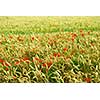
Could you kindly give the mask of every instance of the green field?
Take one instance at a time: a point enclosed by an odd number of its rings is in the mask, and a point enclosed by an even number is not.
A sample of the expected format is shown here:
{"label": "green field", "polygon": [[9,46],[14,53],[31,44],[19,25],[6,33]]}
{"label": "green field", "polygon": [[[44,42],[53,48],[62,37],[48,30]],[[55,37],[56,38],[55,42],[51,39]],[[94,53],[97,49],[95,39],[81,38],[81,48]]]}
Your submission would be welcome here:
{"label": "green field", "polygon": [[100,17],[98,16],[91,17],[85,16],[86,17],[78,16],[62,16],[36,16],[32,17],[18,16],[19,17],[13,16],[0,16],[0,82],[3,83],[57,83],[84,83],[82,82],[89,83],[100,83]]}
{"label": "green field", "polygon": [[100,17],[59,17],[61,16],[57,17],[53,17],[49,16],[41,17],[37,16],[33,17],[7,17],[3,16],[5,17],[0,17],[0,33],[4,32],[5,33],[18,33],[18,34],[22,33],[26,34],[27,33],[44,33],[59,32],[63,32],[67,31],[70,32],[74,32],[80,30],[80,29],[88,31],[88,30],[95,31],[99,31],[100,29]]}

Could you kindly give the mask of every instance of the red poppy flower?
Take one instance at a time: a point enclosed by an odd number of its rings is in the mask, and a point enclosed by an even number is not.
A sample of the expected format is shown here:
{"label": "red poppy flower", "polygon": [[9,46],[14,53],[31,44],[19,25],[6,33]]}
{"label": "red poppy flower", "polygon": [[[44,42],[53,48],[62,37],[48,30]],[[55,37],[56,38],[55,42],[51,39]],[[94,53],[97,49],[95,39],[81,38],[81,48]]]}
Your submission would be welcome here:
{"label": "red poppy flower", "polygon": [[57,56],[60,57],[60,53],[57,53]]}
{"label": "red poppy flower", "polygon": [[72,37],[72,41],[73,43],[75,38],[73,37]]}
{"label": "red poppy flower", "polygon": [[31,62],[28,60],[24,61],[29,64]]}
{"label": "red poppy flower", "polygon": [[20,63],[20,61],[15,62],[15,65],[19,65]]}
{"label": "red poppy flower", "polygon": [[40,59],[38,61],[41,63],[44,61]]}
{"label": "red poppy flower", "polygon": [[47,62],[48,69],[52,64],[51,60],[50,62]]}
{"label": "red poppy flower", "polygon": [[33,37],[30,39],[34,40],[34,37]]}
{"label": "red poppy flower", "polygon": [[77,35],[75,32],[73,35],[72,33],[72,37],[75,37],[73,38],[77,37]]}
{"label": "red poppy flower", "polygon": [[24,57],[26,58],[21,59],[20,62],[23,62],[30,63],[30,61],[28,57]]}
{"label": "red poppy flower", "polygon": [[22,38],[19,36],[16,38],[20,41],[22,41]]}
{"label": "red poppy flower", "polygon": [[5,70],[8,71],[9,70],[6,66]]}
{"label": "red poppy flower", "polygon": [[11,35],[9,35],[9,38],[12,39],[14,37]]}
{"label": "red poppy flower", "polygon": [[53,56],[56,57],[60,57],[60,53],[54,53]]}
{"label": "red poppy flower", "polygon": [[84,37],[84,33],[82,33],[81,36]]}
{"label": "red poppy flower", "polygon": [[84,80],[88,83],[92,82],[91,81],[91,78],[85,78]]}
{"label": "red poppy flower", "polygon": [[14,59],[15,58],[11,58],[12,62]]}
{"label": "red poppy flower", "polygon": [[2,59],[0,59],[0,63],[3,63],[5,61]]}
{"label": "red poppy flower", "polygon": [[45,63],[41,64],[45,67],[48,65]]}
{"label": "red poppy flower", "polygon": [[39,60],[39,58],[35,57],[35,60]]}
{"label": "red poppy flower", "polygon": [[68,49],[67,48],[63,48],[63,51],[67,51]]}
{"label": "red poppy flower", "polygon": [[87,44],[85,40],[84,43],[85,44]]}
{"label": "red poppy flower", "polygon": [[91,42],[91,46],[94,46],[93,42],[92,44]]}
{"label": "red poppy flower", "polygon": [[83,30],[80,30],[80,32],[83,32]]}
{"label": "red poppy flower", "polygon": [[57,53],[55,53],[52,55],[56,57],[57,55]]}
{"label": "red poppy flower", "polygon": [[24,61],[29,60],[29,59],[30,58],[27,57],[23,58]]}

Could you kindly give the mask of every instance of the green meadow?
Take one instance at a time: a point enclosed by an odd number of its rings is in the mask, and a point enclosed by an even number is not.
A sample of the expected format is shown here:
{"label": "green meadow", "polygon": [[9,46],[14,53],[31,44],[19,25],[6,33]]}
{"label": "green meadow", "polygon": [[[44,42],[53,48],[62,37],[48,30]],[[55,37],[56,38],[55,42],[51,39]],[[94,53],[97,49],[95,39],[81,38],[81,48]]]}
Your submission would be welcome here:
{"label": "green meadow", "polygon": [[100,17],[98,16],[44,16],[0,16],[0,82],[3,83],[99,83],[100,81]]}

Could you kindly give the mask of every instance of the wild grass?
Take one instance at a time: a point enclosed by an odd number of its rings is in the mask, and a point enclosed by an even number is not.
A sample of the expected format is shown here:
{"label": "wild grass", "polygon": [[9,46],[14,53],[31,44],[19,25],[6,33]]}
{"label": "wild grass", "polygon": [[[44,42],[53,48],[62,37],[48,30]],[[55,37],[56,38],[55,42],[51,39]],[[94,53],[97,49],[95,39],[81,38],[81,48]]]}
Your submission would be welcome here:
{"label": "wild grass", "polygon": [[0,16],[0,33],[4,32],[6,34],[10,33],[17,34],[22,34],[39,33],[47,33],[62,32],[66,32],[64,31],[71,32],[75,32],[81,29],[84,30],[89,31],[87,30],[95,31],[99,31],[100,29],[100,17],[98,16],[83,16],[85,17],[79,16],[66,16],[68,17],[64,16],[33,16],[35,17],[30,16],[24,17],[26,16]]}
{"label": "wild grass", "polygon": [[[2,23],[0,30],[1,34],[0,35],[0,82],[13,83],[50,83],[48,82],[57,83],[80,83],[84,82],[91,83],[99,83],[100,81],[100,37],[99,24],[99,20],[98,22],[99,17],[0,17],[0,19],[4,19],[4,21],[0,21],[0,25]],[[37,24],[39,28],[43,29],[43,31],[38,29],[33,26]],[[55,26],[56,31],[53,30],[51,26]],[[89,25],[87,28],[85,24]],[[31,24],[28,24],[28,20]],[[32,32],[32,26],[34,30]],[[22,33],[20,33],[20,32],[22,28]],[[66,30],[68,27],[69,31]],[[33,18],[34,20],[36,22],[33,22]],[[29,30],[28,28],[27,24],[28,26],[29,25]],[[32,22],[29,21],[32,20]]]}

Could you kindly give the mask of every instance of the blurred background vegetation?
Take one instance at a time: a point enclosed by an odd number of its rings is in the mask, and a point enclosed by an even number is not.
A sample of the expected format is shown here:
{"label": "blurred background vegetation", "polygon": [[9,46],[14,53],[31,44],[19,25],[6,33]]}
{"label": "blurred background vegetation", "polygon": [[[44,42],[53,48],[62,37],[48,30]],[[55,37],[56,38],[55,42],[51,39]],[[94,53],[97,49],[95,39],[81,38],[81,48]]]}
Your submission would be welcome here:
{"label": "blurred background vegetation", "polygon": [[38,33],[44,33],[61,32],[66,32],[66,31],[70,32],[77,31],[81,29],[84,30],[99,31],[100,29],[100,16],[83,16],[85,17],[81,16],[0,16],[0,33],[13,33],[17,34],[21,33],[21,34]]}

